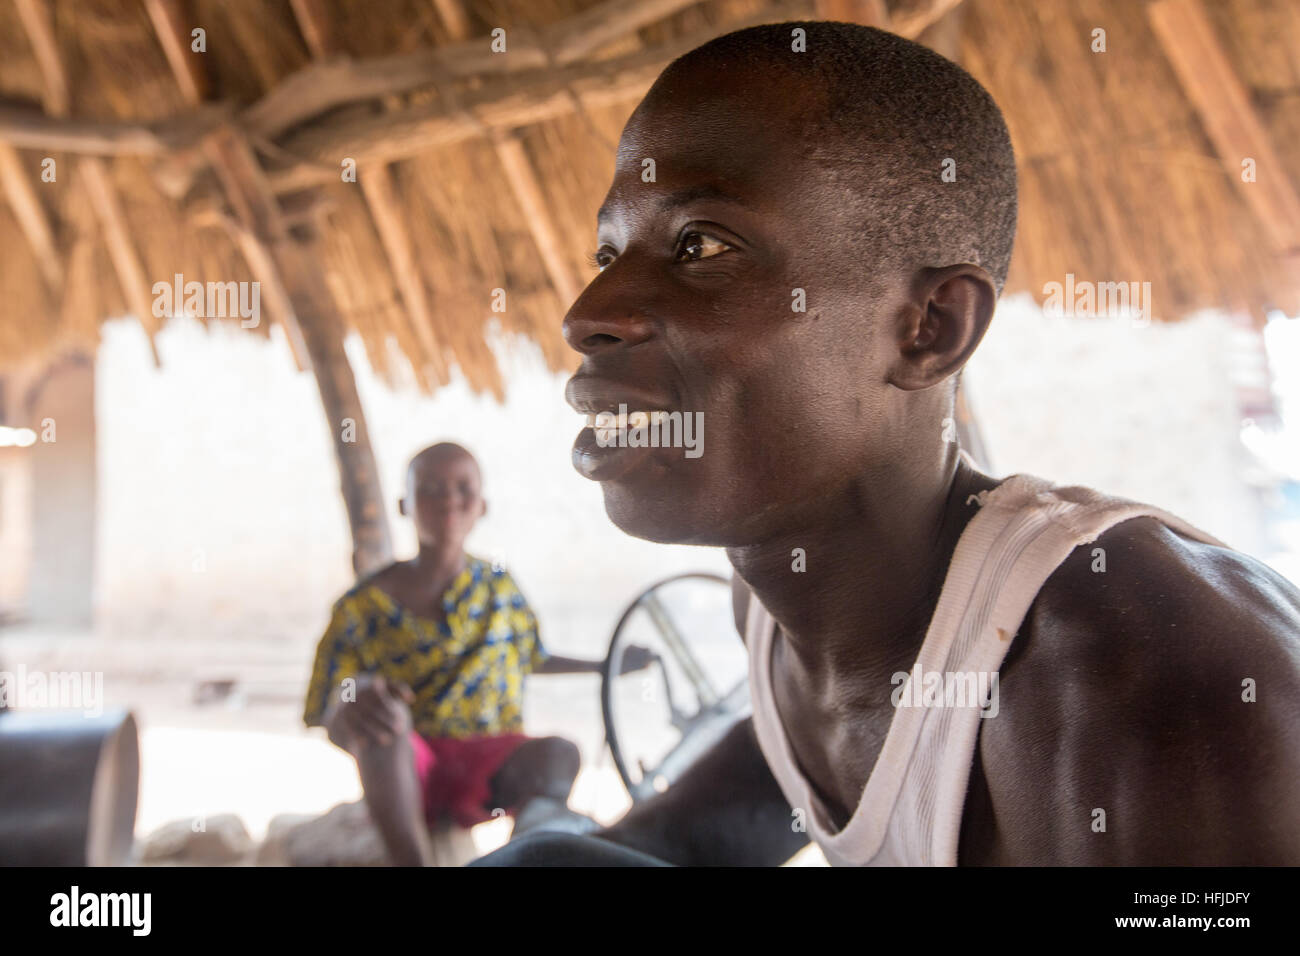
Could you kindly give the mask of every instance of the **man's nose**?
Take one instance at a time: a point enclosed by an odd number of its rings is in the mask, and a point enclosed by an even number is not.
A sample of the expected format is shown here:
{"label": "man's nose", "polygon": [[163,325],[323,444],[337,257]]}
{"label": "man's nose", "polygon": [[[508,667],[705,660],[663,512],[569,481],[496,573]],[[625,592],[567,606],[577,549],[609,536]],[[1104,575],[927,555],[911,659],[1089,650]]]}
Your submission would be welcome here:
{"label": "man's nose", "polygon": [[568,311],[562,325],[563,337],[572,349],[586,356],[621,346],[635,345],[650,339],[654,328],[644,310],[637,305],[625,282],[621,282],[612,272],[620,266],[617,262],[593,279]]}

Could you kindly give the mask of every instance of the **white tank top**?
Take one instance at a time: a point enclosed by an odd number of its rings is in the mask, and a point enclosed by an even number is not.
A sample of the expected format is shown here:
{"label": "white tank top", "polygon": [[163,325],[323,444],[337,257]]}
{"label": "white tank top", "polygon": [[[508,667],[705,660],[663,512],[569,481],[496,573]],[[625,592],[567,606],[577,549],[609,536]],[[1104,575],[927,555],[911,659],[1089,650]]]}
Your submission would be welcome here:
{"label": "white tank top", "polygon": [[[962,813],[981,720],[979,706],[897,706],[881,750],[851,820],[838,832],[797,765],[773,698],[770,660],[777,623],[751,592],[746,631],[754,727],[764,757],[791,806],[801,811],[809,834],[832,865],[956,865]],[[1015,475],[968,501],[979,508],[959,537],[932,620],[909,678],[900,684],[902,700],[924,701],[914,683],[921,674],[996,674],[1038,590],[1077,545],[1091,543],[1111,526],[1138,516],[1153,516],[1180,535],[1220,547],[1224,544],[1160,509],[1080,487],[1058,487],[1029,475]]]}

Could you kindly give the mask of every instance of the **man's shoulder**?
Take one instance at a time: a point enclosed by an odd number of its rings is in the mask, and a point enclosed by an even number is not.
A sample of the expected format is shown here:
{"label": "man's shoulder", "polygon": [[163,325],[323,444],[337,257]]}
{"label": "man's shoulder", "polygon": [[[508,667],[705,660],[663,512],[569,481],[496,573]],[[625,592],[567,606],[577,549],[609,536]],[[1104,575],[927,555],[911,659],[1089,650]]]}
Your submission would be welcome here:
{"label": "man's shoulder", "polygon": [[1105,720],[1113,710],[1127,710],[1143,699],[1194,701],[1235,696],[1265,676],[1294,693],[1300,692],[1300,591],[1273,570],[1249,555],[1182,536],[1154,517],[1144,516],[1122,522],[1103,533],[1095,542],[1076,548],[1046,581],[1027,613],[1002,670],[1005,690],[1014,693],[1017,683],[1027,681],[1067,709],[1060,716],[1071,721]]}
{"label": "man's shoulder", "polygon": [[1076,548],[1047,579],[1026,616],[1020,632],[1056,659],[1079,662],[1125,661],[1130,654],[1167,656],[1165,673],[1174,673],[1206,663],[1206,655],[1222,662],[1237,650],[1262,650],[1262,645],[1293,655],[1300,651],[1300,591],[1270,567],[1244,553],[1183,536],[1153,516],[1141,516],[1116,524],[1091,543]]}
{"label": "man's shoulder", "polygon": [[[1289,743],[1300,729],[1300,592],[1274,571],[1246,554],[1183,537],[1156,519],[1141,516],[1112,527],[1091,544],[1077,548],[1048,579],[1030,609],[1001,669],[998,719],[983,722],[980,749],[991,787],[1005,804],[1047,811],[1044,821],[1062,815],[1075,824],[1078,807],[1123,809],[1129,826],[1106,860],[1135,862],[1237,859],[1233,847],[1196,843],[1178,835],[1238,806],[1233,826],[1220,825],[1253,860],[1269,857],[1261,842],[1278,809],[1274,807],[1298,761]],[[1102,844],[1086,826],[1079,834],[1041,833],[1045,845],[1081,843],[1070,851],[1087,854]],[[1277,832],[1276,854],[1291,853],[1300,834]]]}

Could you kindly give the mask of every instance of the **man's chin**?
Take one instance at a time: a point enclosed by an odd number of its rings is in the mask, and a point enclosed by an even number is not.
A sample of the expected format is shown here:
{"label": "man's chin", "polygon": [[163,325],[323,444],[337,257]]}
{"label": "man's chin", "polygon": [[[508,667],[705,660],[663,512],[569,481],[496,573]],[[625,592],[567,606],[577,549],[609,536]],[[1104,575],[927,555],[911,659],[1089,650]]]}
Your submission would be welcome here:
{"label": "man's chin", "polygon": [[686,502],[662,499],[616,486],[615,482],[602,483],[606,514],[621,531],[634,537],[662,544],[721,545],[723,534]]}

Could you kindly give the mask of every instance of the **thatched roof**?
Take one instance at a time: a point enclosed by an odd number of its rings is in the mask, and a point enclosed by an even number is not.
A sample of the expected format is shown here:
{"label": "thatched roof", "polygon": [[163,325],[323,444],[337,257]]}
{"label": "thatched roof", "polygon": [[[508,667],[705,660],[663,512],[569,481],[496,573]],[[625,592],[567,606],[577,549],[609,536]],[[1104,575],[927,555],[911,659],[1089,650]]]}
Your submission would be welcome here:
{"label": "thatched roof", "polygon": [[[571,361],[558,331],[567,304],[589,277],[595,211],[609,183],[618,134],[636,101],[669,58],[735,25],[857,12],[937,46],[986,84],[1007,114],[1021,169],[1021,221],[1009,290],[1035,291],[1071,272],[1081,279],[1151,281],[1157,317],[1170,321],[1202,307],[1300,311],[1300,7],[1285,0],[1081,0],[1074,2],[1007,0],[806,0],[386,0],[354,4],[341,0],[6,0],[0,4],[0,195],[0,363],[43,357],[71,342],[92,344],[104,319],[140,309],[155,281],[263,281],[263,302],[301,350],[293,331],[297,276],[288,276],[288,302],[264,288],[284,265],[278,241],[311,238],[305,275],[319,275],[344,325],[358,332],[381,375],[394,370],[392,342],[432,389],[455,361],[475,388],[501,392],[501,377],[484,337],[490,323],[534,339],[553,368]],[[342,159],[357,160],[360,183],[341,180]],[[490,32],[506,29],[507,53],[491,53]],[[1240,182],[1244,157],[1255,159],[1257,181]],[[205,30],[206,53],[189,50],[195,27]],[[57,181],[41,181],[43,158],[56,161]],[[1097,27],[1106,30],[1106,53],[1090,50]],[[505,312],[491,309],[496,289],[506,291]]]}

